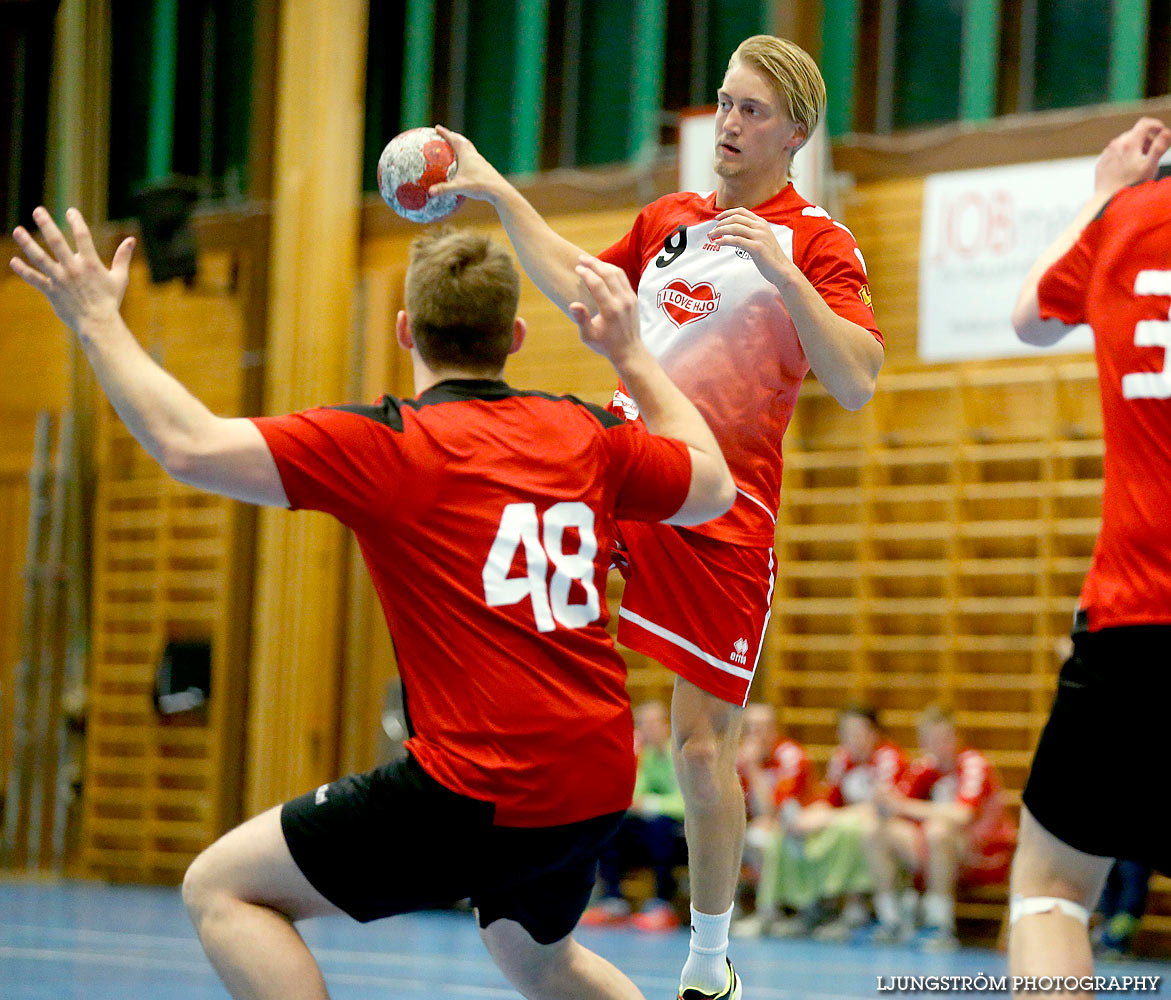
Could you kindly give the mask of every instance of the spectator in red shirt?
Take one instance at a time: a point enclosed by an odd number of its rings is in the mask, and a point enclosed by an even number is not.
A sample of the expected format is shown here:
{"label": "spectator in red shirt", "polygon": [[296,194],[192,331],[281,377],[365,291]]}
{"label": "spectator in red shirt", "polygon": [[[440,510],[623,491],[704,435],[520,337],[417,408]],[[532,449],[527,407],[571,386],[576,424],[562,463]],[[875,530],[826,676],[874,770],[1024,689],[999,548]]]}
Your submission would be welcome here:
{"label": "spectator in red shirt", "polygon": [[[907,765],[903,751],[881,735],[876,708],[856,703],[842,708],[838,720],[839,744],[827,765],[826,784],[806,804],[790,795],[778,809],[778,830],[765,847],[756,914],[737,923],[737,935],[753,936],[763,933],[781,936],[813,932],[819,939],[842,940],[870,919],[863,900],[873,885],[862,844],[876,789],[896,783]],[[798,911],[791,920],[779,919],[781,906]],[[829,902],[843,899],[842,908],[835,918]]]}
{"label": "spectator in red shirt", "polygon": [[873,825],[864,841],[875,882],[876,940],[893,942],[909,937],[912,930],[910,915],[901,912],[895,891],[898,870],[902,868],[925,881],[926,891],[922,901],[925,932],[921,942],[925,950],[950,950],[956,946],[954,919],[956,885],[997,883],[1007,880],[1016,832],[1005,811],[998,776],[985,755],[974,749],[960,749],[952,713],[932,706],[920,715],[917,726],[921,756],[914,761],[895,786],[885,787],[876,794]]}

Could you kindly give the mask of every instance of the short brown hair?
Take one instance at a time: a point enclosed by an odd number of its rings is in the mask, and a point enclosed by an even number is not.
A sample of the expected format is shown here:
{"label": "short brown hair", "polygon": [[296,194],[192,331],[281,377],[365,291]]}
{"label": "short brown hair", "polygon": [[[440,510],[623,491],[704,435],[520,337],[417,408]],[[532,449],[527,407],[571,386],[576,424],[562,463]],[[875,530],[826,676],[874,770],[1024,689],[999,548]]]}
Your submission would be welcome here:
{"label": "short brown hair", "polygon": [[431,368],[453,367],[493,373],[503,367],[511,346],[520,288],[519,277],[508,252],[484,235],[443,227],[424,232],[411,243],[405,289],[405,306],[416,344],[424,362]]}
{"label": "short brown hair", "polygon": [[800,145],[794,147],[794,154],[808,141],[825,111],[827,98],[824,80],[815,61],[804,49],[789,40],[770,35],[754,35],[742,41],[729,59],[728,70],[738,64],[749,66],[759,72],[769,80],[778,96],[785,104],[791,118],[805,127],[805,136]]}

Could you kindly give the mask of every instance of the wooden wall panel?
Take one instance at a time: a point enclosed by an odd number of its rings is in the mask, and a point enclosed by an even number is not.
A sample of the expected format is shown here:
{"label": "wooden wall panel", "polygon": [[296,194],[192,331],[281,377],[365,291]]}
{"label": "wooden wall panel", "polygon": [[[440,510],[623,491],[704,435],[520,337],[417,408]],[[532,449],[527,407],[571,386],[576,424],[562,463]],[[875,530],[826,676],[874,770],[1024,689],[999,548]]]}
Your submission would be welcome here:
{"label": "wooden wall panel", "polygon": [[[251,540],[250,513],[243,505],[173,482],[136,443],[106,403],[99,408],[96,446],[97,488],[94,517],[93,605],[86,762],[83,799],[81,864],[86,873],[138,881],[177,882],[195,854],[239,819],[243,709],[246,687],[246,604],[239,599],[251,565],[240,539]],[[188,290],[178,282],[149,287],[143,262],[136,263],[122,314],[147,351],[216,413],[237,416],[246,411],[248,374],[243,362],[248,336],[246,303],[255,286],[237,285],[240,253],[203,253],[198,286]],[[212,644],[211,695],[205,710],[168,717],[158,714],[152,702],[155,673],[168,640],[207,640]]]}
{"label": "wooden wall panel", "polygon": [[[0,695],[0,790],[7,779],[13,741],[13,688],[20,644],[29,499],[28,480],[37,411],[44,409],[56,416],[67,406],[70,388],[68,334],[40,296],[12,274],[6,266],[0,272],[0,311],[5,317],[4,333],[0,338],[0,369],[5,375],[5,397],[0,403]],[[10,237],[0,238],[0,254],[5,262],[18,251]]]}
{"label": "wooden wall panel", "polygon": [[[352,0],[326,5],[289,0],[281,5],[279,24],[273,212],[265,412],[279,413],[337,400],[347,389],[346,371],[357,279],[363,87],[368,8],[365,0]],[[337,765],[337,712],[341,666],[345,538],[340,524],[321,514],[265,510],[261,512],[249,727],[249,769],[245,804],[252,814],[334,778]]]}

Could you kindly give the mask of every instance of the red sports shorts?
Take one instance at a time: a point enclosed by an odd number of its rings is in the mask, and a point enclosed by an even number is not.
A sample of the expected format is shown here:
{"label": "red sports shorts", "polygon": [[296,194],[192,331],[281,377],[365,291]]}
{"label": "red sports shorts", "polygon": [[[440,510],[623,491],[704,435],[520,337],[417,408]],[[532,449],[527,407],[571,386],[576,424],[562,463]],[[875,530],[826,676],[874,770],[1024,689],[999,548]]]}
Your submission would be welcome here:
{"label": "red sports shorts", "polygon": [[741,707],[746,703],[770,614],[775,575],[775,559],[771,548],[732,545],[682,528],[657,523],[621,522],[613,560],[627,580],[619,616],[618,640],[630,648],[652,657],[683,678],[721,699]]}

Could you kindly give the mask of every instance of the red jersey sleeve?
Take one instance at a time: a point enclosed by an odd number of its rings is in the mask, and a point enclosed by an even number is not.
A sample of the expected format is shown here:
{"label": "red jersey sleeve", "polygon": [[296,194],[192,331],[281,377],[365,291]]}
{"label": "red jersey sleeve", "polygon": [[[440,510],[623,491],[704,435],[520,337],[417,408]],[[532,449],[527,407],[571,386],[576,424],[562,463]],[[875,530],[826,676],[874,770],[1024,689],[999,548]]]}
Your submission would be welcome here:
{"label": "red jersey sleeve", "polygon": [[1069,325],[1075,325],[1085,321],[1089,281],[1101,231],[1101,214],[1085,227],[1072,247],[1043,274],[1037,289],[1039,314],[1042,319],[1056,318]]}
{"label": "red jersey sleeve", "polygon": [[931,789],[939,777],[939,773],[930,760],[916,760],[904,772],[897,784],[898,792],[909,798],[925,800],[930,798]]}
{"label": "red jersey sleeve", "polygon": [[793,798],[802,805],[806,804],[810,796],[811,774],[808,756],[804,748],[794,742],[790,741],[783,744],[777,751],[778,769],[778,777],[774,792],[774,804],[779,808],[788,798]]}
{"label": "red jersey sleeve", "polygon": [[876,782],[894,787],[898,784],[907,768],[907,759],[903,750],[894,744],[888,743],[879,746],[875,751],[872,760],[875,771]]}
{"label": "red jersey sleeve", "polygon": [[620,239],[598,255],[599,259],[619,267],[624,271],[633,289],[637,291],[643,268],[643,244],[647,222],[645,208],[637,217],[631,229]]}
{"label": "red jersey sleeve", "polygon": [[958,769],[955,801],[978,811],[982,804],[994,791],[991,766],[990,762],[980,752],[970,751],[962,755],[957,763]]}
{"label": "red jersey sleeve", "polygon": [[691,459],[687,447],[680,441],[648,433],[642,426],[629,423],[606,429],[605,436],[611,458],[611,473],[616,486],[614,515],[616,519],[650,521],[661,521],[676,514],[686,499],[691,485]]}
{"label": "red jersey sleeve", "polygon": [[842,781],[848,768],[848,758],[842,749],[838,748],[833,753],[826,767],[825,781],[819,798],[834,807],[842,807],[844,803],[844,797],[842,791]]}
{"label": "red jersey sleeve", "polygon": [[841,225],[834,223],[818,230],[803,248],[795,248],[796,264],[830,307],[837,315],[870,331],[880,344],[884,343],[874,315],[864,263],[859,249],[852,235]]}
{"label": "red jersey sleeve", "polygon": [[317,408],[284,416],[252,418],[272,453],[292,510],[305,509],[327,512],[352,528],[360,525],[372,514],[394,501],[395,495],[406,483],[400,435],[391,433],[375,421],[342,409]]}

